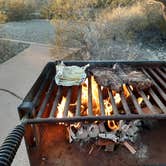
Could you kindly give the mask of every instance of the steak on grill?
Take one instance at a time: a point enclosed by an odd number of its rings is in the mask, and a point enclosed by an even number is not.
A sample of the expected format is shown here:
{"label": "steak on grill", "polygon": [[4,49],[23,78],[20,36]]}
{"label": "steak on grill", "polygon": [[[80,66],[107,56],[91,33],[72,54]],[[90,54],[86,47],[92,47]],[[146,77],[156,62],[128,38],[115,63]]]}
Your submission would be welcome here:
{"label": "steak on grill", "polygon": [[105,68],[101,68],[97,67],[91,70],[91,71],[94,76],[95,79],[98,84],[105,87],[111,87],[111,89],[116,91],[118,92],[122,90],[122,85],[123,83],[119,76],[115,73],[113,69],[104,67]]}
{"label": "steak on grill", "polygon": [[122,90],[122,84],[127,84],[131,85],[135,88],[141,90],[145,90],[151,87],[152,85],[152,81],[141,71],[135,68],[127,66],[115,64],[113,67],[114,68],[102,68],[97,67],[92,69],[91,71],[94,76],[95,79],[98,84],[105,87],[111,87],[111,89],[116,91],[118,92]]}
{"label": "steak on grill", "polygon": [[116,72],[122,80],[124,84],[128,84],[133,86],[135,88],[139,90],[145,90],[151,87],[152,85],[152,81],[141,71],[140,70],[130,66],[122,65],[121,66],[116,64],[117,65],[114,65],[113,69],[115,70],[115,74]]}

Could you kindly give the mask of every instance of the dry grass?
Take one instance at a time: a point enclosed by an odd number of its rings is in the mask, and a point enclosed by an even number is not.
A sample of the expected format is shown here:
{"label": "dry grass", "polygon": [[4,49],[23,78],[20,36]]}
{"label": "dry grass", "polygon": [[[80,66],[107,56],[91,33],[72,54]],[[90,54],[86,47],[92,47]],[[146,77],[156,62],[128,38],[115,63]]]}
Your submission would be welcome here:
{"label": "dry grass", "polygon": [[[118,7],[112,10],[110,8],[98,10],[96,16],[95,22],[84,20],[80,20],[76,21],[66,20],[54,21],[56,28],[57,33],[56,38],[56,42],[57,40],[56,46],[61,47],[65,46],[66,47],[77,47],[81,48],[84,47],[86,51],[94,59],[95,56],[102,58],[103,55],[107,56],[105,55],[111,56],[110,55],[115,43],[118,44],[118,42],[123,43],[129,44],[133,44],[137,39],[140,33],[147,33],[148,31],[152,31],[156,30],[162,32],[160,33],[165,34],[166,30],[166,23],[162,15],[161,6],[158,4],[154,4],[149,1],[141,1],[143,2],[138,2],[131,6],[122,7]],[[156,38],[156,36],[151,36],[151,38]],[[112,52],[115,54],[116,56],[116,52]]]}
{"label": "dry grass", "polygon": [[[111,36],[115,39],[120,40],[130,40],[128,41],[135,39],[135,38],[139,32],[142,32],[148,29],[159,28],[157,29],[161,31],[165,30],[160,27],[165,26],[166,26],[166,24],[163,18],[161,9],[160,5],[157,5],[147,1],[143,2],[140,2],[130,7],[119,7],[111,11],[108,9],[104,10],[100,15],[98,21],[102,20],[103,23],[106,24],[106,31],[107,36]],[[107,27],[108,25],[109,29]]]}

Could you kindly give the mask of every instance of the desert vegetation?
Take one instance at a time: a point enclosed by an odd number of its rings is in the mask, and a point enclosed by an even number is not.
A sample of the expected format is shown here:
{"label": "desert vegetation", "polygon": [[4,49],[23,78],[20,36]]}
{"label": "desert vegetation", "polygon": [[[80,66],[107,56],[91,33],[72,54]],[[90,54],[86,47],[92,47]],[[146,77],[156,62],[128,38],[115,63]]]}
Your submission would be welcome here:
{"label": "desert vegetation", "polygon": [[66,1],[60,0],[58,1],[52,1],[52,5],[54,13],[52,13],[52,22],[56,28],[56,53],[59,48],[65,47],[70,48],[80,48],[80,51],[76,53],[75,58],[81,54],[86,59],[100,59],[107,58],[111,59],[117,57],[126,59],[126,55],[130,59],[137,57],[141,54],[149,54],[148,52],[142,51],[139,47],[147,46],[152,43],[163,43],[166,39],[166,20],[164,19],[162,6],[160,2],[149,0],[148,1],[142,0],[94,0],[88,1],[78,0],[76,5],[74,0]]}
{"label": "desert vegetation", "polygon": [[25,20],[33,18],[33,14],[36,10],[36,5],[35,1],[29,0],[31,1],[25,0],[7,0],[9,1],[4,0],[0,0],[0,22],[3,23],[7,21],[14,21]]}
{"label": "desert vegetation", "polygon": [[[166,5],[163,0],[85,0],[45,0],[0,0],[0,19],[1,23],[8,21],[16,21],[30,19],[34,17],[34,13],[39,13],[40,18],[47,19],[55,26],[56,33],[55,42],[55,50],[54,55],[64,52],[62,49],[68,50],[66,51],[70,53],[72,49],[77,51],[73,54],[75,59],[79,58],[88,59],[112,59],[117,58],[126,60],[126,56],[130,60],[134,58],[140,58],[140,55],[158,54],[153,50],[165,49],[166,35]],[[59,56],[63,58],[63,55]]]}

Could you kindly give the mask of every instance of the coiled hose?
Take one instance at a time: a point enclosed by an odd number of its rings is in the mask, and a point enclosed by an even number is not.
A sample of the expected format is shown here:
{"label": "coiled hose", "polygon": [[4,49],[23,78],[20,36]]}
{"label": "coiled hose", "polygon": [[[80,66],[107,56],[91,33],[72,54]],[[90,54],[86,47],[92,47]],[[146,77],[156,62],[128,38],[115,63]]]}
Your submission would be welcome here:
{"label": "coiled hose", "polygon": [[20,145],[23,137],[24,135],[24,123],[20,123],[22,124],[17,125],[13,130],[7,137],[4,141],[1,147],[0,148],[0,166],[10,166],[13,160]]}

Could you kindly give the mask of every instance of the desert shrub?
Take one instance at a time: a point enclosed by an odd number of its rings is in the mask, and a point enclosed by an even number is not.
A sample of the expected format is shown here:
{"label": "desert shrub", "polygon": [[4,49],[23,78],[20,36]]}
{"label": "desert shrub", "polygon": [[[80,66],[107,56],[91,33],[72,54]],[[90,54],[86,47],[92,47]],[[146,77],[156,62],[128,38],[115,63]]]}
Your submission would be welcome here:
{"label": "desert shrub", "polygon": [[[160,38],[160,36],[157,36],[156,33],[150,33],[156,31],[160,33],[164,32],[166,29],[166,23],[162,15],[161,6],[158,4],[150,3],[146,1],[139,1],[136,3],[117,7],[113,9],[109,7],[105,8],[93,8],[95,15],[95,19],[72,19],[72,17],[67,17],[67,19],[64,18],[60,20],[56,18],[52,21],[55,25],[56,29],[56,46],[61,47],[74,47],[85,48],[86,52],[85,54],[89,53],[92,58],[96,56],[101,57],[100,56],[113,54],[116,55],[118,48],[118,45],[125,44],[133,44],[137,42],[138,36],[144,37],[149,31],[149,43],[152,40],[156,40],[156,37]],[[117,44],[117,46],[115,49],[115,44]],[[112,53],[109,52],[112,51]]]}
{"label": "desert shrub", "polygon": [[50,16],[50,15],[56,19],[70,19],[74,20],[81,19],[81,18],[86,16],[86,18],[90,18],[89,14],[93,13],[92,12],[91,8],[95,8],[96,4],[96,0],[76,0],[78,1],[72,0],[52,0],[51,2],[46,5],[45,4],[41,10],[41,14],[45,16],[46,17]]}
{"label": "desert shrub", "polygon": [[[74,44],[72,45],[80,45],[80,43],[85,43],[85,38],[89,35],[93,35],[88,38],[98,38],[102,40],[106,39],[110,39],[123,41],[128,41],[130,42],[136,39],[138,33],[144,32],[149,29],[157,29],[162,32],[166,28],[160,28],[166,26],[166,22],[163,18],[161,10],[160,5],[145,3],[147,2],[138,2],[131,6],[122,7],[118,7],[114,9],[106,8],[97,12],[95,20],[82,20],[78,19],[73,21],[71,17],[66,19],[60,20],[54,19],[54,23],[56,24],[57,38],[57,44],[64,44],[65,46]],[[96,33],[98,33],[98,37],[96,37]]]}
{"label": "desert shrub", "polygon": [[7,12],[8,20],[11,21],[16,21],[20,20],[31,19],[32,15],[32,11],[33,13],[34,11],[33,5],[32,7],[30,4],[24,2],[26,1],[22,0],[10,0],[7,5]]}
{"label": "desert shrub", "polygon": [[5,13],[4,15],[4,13],[0,11],[0,23],[5,23],[7,21],[7,17]]}
{"label": "desert shrub", "polygon": [[101,7],[104,8],[108,7],[112,9],[116,8],[120,6],[123,7],[133,5],[133,3],[135,3],[141,0],[96,0],[95,5],[96,7],[101,8]]}
{"label": "desert shrub", "polygon": [[113,39],[131,40],[138,36],[135,34],[139,34],[141,32],[147,32],[145,31],[149,29],[157,30],[162,32],[164,30],[160,27],[166,26],[166,22],[163,17],[160,5],[154,4],[150,4],[146,2],[140,2],[135,4],[130,7],[120,7],[116,8],[111,11],[109,10],[111,9],[106,9],[102,11],[98,19],[99,22],[103,22],[104,23],[106,28],[105,31],[107,32],[106,35],[115,38]]}
{"label": "desert shrub", "polygon": [[0,17],[4,18],[5,21],[16,21],[30,19],[32,18],[32,14],[35,10],[34,2],[33,4],[31,1],[31,3],[25,0],[12,0],[4,1],[6,0],[1,0],[0,3],[0,8],[1,14],[2,16]]}

